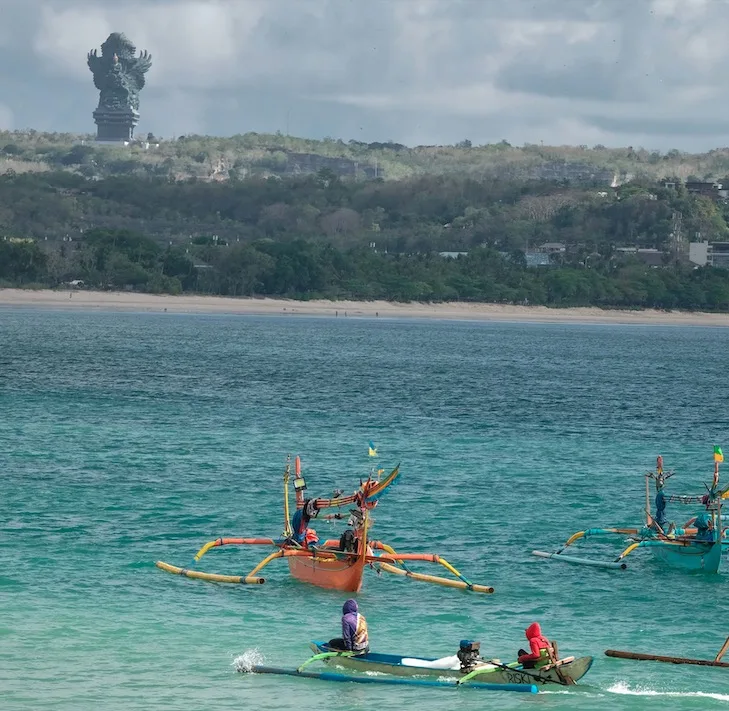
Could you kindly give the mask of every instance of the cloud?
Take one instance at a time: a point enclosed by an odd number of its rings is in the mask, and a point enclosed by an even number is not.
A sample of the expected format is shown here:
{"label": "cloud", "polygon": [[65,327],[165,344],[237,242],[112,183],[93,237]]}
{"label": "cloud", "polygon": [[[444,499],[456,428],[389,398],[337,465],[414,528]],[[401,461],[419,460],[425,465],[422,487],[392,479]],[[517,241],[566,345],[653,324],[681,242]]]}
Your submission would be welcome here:
{"label": "cloud", "polygon": [[123,31],[138,46],[154,55],[141,100],[142,128],[164,136],[192,131],[226,135],[235,132],[289,130],[296,134],[419,143],[448,143],[467,137],[477,143],[492,141],[642,145],[651,148],[705,149],[729,142],[729,121],[724,131],[721,117],[729,110],[729,48],[723,39],[729,34],[729,3],[719,0],[513,0],[508,3],[483,0],[11,0],[3,0],[3,21],[0,31],[0,61],[10,57],[13,69],[0,78],[0,95],[13,112],[16,125],[71,131],[93,131],[91,115],[98,99],[86,61],[86,52],[101,45],[111,31]]}

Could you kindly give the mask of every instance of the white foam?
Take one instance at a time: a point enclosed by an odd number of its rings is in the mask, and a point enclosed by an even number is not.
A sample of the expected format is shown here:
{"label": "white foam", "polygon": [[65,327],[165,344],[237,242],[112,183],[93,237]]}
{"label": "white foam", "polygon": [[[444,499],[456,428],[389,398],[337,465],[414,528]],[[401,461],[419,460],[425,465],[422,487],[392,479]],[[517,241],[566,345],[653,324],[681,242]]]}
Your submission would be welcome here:
{"label": "white foam", "polygon": [[624,695],[642,696],[693,697],[709,698],[715,700],[729,702],[729,695],[725,694],[705,692],[682,692],[658,691],[641,687],[637,687],[634,689],[629,688],[625,682],[618,682],[606,690],[606,692]]}
{"label": "white foam", "polygon": [[250,672],[254,665],[262,664],[265,660],[263,654],[256,648],[247,650],[242,654],[235,657],[231,665],[239,672]]}

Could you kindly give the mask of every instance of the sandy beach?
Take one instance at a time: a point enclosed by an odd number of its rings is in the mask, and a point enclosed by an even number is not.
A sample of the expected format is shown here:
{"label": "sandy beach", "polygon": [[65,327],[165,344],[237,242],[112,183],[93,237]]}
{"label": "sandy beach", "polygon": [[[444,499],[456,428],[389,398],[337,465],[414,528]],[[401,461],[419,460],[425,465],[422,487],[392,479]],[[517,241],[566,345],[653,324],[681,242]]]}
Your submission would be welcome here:
{"label": "sandy beach", "polygon": [[212,314],[240,314],[382,318],[426,318],[452,320],[506,321],[569,323],[646,324],[711,326],[729,326],[729,314],[693,312],[646,310],[641,311],[605,310],[594,307],[556,309],[542,306],[525,306],[452,302],[439,304],[337,301],[318,300],[304,301],[264,298],[237,298],[191,295],[171,296],[121,292],[104,292],[80,290],[46,290],[0,289],[0,307],[78,310]]}

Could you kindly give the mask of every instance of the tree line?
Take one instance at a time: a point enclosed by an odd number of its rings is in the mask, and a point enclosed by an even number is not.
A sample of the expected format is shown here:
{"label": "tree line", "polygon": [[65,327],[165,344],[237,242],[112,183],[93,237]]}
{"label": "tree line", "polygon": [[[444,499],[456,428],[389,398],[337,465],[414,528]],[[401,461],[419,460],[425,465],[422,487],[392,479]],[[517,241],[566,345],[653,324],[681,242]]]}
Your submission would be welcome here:
{"label": "tree line", "polygon": [[[222,182],[117,177],[96,181],[64,171],[0,176],[0,285],[38,285],[56,287],[81,278],[90,287],[172,293],[191,292],[238,296],[260,295],[299,298],[334,298],[514,303],[729,310],[729,271],[707,267],[697,269],[666,256],[664,267],[651,268],[614,250],[622,244],[668,249],[677,211],[687,235],[697,232],[716,240],[728,237],[726,205],[720,200],[689,194],[683,186],[669,187],[638,181],[613,190],[587,185],[567,185],[560,181],[515,181],[434,175],[401,181],[346,181],[325,170],[315,175],[289,178],[254,178]],[[524,253],[540,243],[562,241],[568,248],[548,266],[528,268]],[[456,259],[439,256],[444,251],[467,252]]]}

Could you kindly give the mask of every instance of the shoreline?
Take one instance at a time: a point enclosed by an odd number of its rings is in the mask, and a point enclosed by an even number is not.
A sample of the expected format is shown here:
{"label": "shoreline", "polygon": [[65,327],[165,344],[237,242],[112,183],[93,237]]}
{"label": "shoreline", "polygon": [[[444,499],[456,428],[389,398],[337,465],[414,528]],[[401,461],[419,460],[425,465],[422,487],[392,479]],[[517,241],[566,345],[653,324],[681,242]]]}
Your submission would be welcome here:
{"label": "shoreline", "polygon": [[23,308],[83,311],[98,311],[199,314],[289,315],[392,319],[397,318],[554,323],[679,325],[729,327],[729,313],[718,313],[647,310],[607,310],[596,307],[553,308],[544,306],[523,306],[479,303],[449,302],[440,304],[317,300],[303,301],[275,298],[226,297],[194,295],[171,296],[128,292],[114,292],[75,290],[35,290],[6,288],[0,290],[0,308]]}

